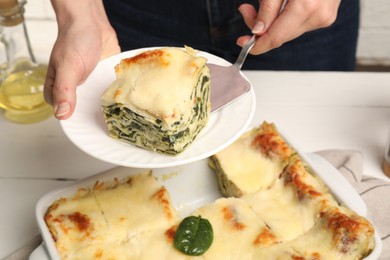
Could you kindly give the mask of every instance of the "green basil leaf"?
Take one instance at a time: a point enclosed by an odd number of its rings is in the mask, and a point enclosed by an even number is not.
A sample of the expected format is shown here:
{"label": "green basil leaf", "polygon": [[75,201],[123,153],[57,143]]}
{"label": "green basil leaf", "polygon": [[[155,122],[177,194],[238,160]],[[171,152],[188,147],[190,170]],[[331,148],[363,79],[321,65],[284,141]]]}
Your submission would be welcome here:
{"label": "green basil leaf", "polygon": [[212,243],[213,239],[213,230],[210,222],[206,219],[201,218],[201,216],[190,216],[183,219],[175,233],[174,240],[174,244],[175,248],[187,255],[198,256],[204,254],[208,250]]}

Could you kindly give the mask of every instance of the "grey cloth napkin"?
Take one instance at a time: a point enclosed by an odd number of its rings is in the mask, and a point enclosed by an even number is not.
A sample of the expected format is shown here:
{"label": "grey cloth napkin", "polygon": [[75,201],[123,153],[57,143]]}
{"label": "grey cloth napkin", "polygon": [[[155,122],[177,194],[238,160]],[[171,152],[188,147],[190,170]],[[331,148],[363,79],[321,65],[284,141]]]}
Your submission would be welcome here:
{"label": "grey cloth napkin", "polygon": [[[364,160],[363,156],[360,152],[351,150],[325,150],[317,153],[328,161],[344,175],[366,202],[368,209],[368,217],[373,223],[382,239],[383,245],[382,253],[380,259],[383,260],[390,260],[390,222],[387,217],[390,216],[390,182],[366,176],[363,175],[363,164]],[[27,244],[4,259],[5,260],[26,260],[33,251],[42,241],[41,237],[38,235]]]}
{"label": "grey cloth napkin", "polygon": [[36,236],[20,248],[10,255],[4,258],[3,260],[27,260],[32,252],[42,243],[42,239],[40,235],[38,233]]}

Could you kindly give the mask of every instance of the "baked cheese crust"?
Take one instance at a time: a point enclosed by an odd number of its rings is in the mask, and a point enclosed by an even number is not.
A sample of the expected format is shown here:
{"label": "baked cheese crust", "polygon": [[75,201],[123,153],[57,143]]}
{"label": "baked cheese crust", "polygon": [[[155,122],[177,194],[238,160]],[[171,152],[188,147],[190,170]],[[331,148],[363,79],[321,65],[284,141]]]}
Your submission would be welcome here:
{"label": "baked cheese crust", "polygon": [[207,59],[197,55],[196,51],[188,47],[184,49],[171,47],[149,50],[132,57],[124,59],[115,67],[116,79],[105,91],[101,98],[101,103],[109,131],[109,135],[114,138],[131,143],[137,146],[158,152],[163,154],[176,155],[185,150],[207,123],[210,112],[210,72],[206,65]]}

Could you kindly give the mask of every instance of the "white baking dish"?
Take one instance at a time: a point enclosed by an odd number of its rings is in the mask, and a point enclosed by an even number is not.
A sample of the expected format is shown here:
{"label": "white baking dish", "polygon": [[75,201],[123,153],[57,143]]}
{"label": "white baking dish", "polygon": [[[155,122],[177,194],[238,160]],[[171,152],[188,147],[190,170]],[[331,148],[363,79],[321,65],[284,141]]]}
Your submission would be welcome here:
{"label": "white baking dish", "polygon": [[[182,216],[186,215],[205,204],[211,203],[221,196],[217,184],[216,179],[212,171],[207,164],[207,160],[202,160],[198,162],[182,166],[153,170],[153,175],[157,177],[160,182],[167,187],[175,207]],[[143,172],[145,170],[139,169],[119,167],[90,177],[79,181],[73,185],[58,189],[51,192],[42,197],[38,202],[36,208],[36,216],[39,228],[43,238],[44,243],[30,256],[30,260],[43,260],[47,259],[58,260],[59,258],[51,235],[44,221],[44,216],[48,207],[56,200],[62,197],[68,197],[73,196],[80,187],[92,186],[98,180],[110,180],[115,177],[122,178],[132,174]],[[313,154],[305,155],[301,154],[308,163],[330,188],[338,199],[360,215],[367,216],[367,208],[364,202],[345,178],[331,165],[320,156]],[[376,245],[374,251],[364,260],[373,260],[379,258],[382,247],[381,240],[376,231],[375,238]]]}

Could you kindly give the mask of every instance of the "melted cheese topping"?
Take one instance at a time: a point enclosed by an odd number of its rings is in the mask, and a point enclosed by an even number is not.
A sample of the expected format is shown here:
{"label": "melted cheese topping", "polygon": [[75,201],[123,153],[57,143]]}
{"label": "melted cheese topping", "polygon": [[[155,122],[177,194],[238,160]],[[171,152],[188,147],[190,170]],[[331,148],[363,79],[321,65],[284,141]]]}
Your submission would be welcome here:
{"label": "melted cheese topping", "polygon": [[[282,167],[279,158],[269,158],[250,145],[254,139],[252,134],[244,134],[238,141],[233,143],[229,148],[222,151],[217,154],[217,157],[221,165],[220,165],[224,170],[230,181],[236,185],[244,194],[253,192],[270,187],[271,185],[282,171]],[[237,158],[241,158],[238,161]]]}
{"label": "melted cheese topping", "polygon": [[195,51],[188,47],[185,50],[176,48],[165,48],[147,51],[131,58],[124,59],[115,67],[116,79],[106,90],[103,95],[101,101],[103,106],[108,106],[117,103],[121,103],[131,110],[141,115],[145,115],[161,119],[164,121],[173,121],[183,118],[183,121],[187,121],[190,115],[194,100],[191,100],[191,94],[196,85],[203,68],[204,68],[207,60],[203,57],[197,57]]}
{"label": "melted cheese topping", "polygon": [[285,241],[291,240],[303,234],[312,227],[314,222],[315,222],[318,211],[318,207],[313,203],[304,203],[298,199],[294,189],[286,188],[282,180],[278,180],[270,189],[260,192],[249,194],[243,197],[252,207],[260,219],[267,223],[267,224],[274,233],[280,240]]}

